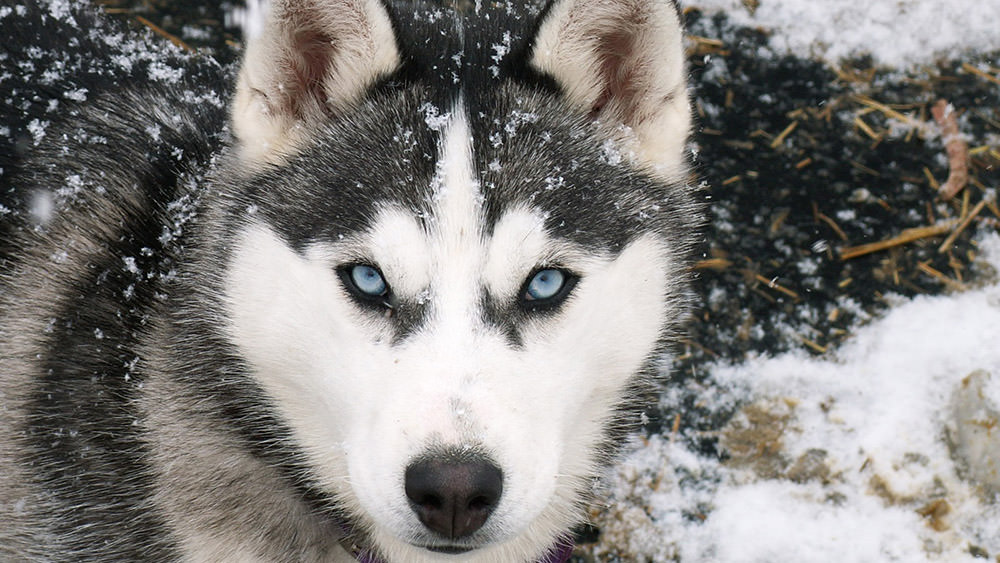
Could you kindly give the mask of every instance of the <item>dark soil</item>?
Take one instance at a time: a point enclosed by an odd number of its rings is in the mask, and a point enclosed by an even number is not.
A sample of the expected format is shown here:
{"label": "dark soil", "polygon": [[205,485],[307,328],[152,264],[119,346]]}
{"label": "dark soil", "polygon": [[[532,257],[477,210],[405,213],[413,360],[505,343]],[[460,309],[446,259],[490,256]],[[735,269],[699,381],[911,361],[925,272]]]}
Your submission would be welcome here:
{"label": "dark soil", "polygon": [[[938,252],[946,234],[848,260],[839,257],[844,248],[893,238],[905,230],[958,218],[1000,185],[1000,87],[962,68],[963,61],[943,61],[933,68],[906,74],[873,68],[868,61],[857,61],[835,70],[820,62],[770,53],[764,32],[727,25],[726,19],[688,11],[688,33],[722,43],[697,42],[689,60],[700,127],[696,135],[698,175],[707,185],[711,206],[704,261],[697,272],[698,307],[674,380],[680,386],[698,386],[714,361],[739,361],[749,354],[775,354],[799,347],[815,354],[828,353],[851,334],[851,328],[886,309],[890,295],[912,296],[958,290],[979,280],[974,235],[980,227],[995,228],[998,217],[996,204],[987,206],[946,252]],[[944,184],[949,168],[940,136],[924,139],[918,131],[889,134],[891,119],[865,102],[872,99],[921,121],[931,121],[930,106],[943,97],[958,111],[960,128],[973,150],[970,186],[950,203],[939,200],[934,182]],[[718,415],[703,417],[693,399],[667,408],[682,412],[684,429],[699,431],[719,427]],[[777,137],[794,123],[794,128],[783,140]],[[854,120],[862,120],[874,137]]]}

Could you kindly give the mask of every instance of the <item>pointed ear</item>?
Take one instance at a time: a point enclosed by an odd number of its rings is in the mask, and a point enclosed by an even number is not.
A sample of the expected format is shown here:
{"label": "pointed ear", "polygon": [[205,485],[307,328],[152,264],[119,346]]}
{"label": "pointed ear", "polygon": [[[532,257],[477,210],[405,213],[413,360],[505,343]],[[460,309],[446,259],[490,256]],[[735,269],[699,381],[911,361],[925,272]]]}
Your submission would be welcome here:
{"label": "pointed ear", "polygon": [[249,39],[238,80],[231,118],[241,157],[248,162],[279,162],[297,149],[306,129],[334,113],[348,110],[374,81],[398,67],[400,58],[390,20],[379,0],[273,0],[260,35]]}
{"label": "pointed ear", "polygon": [[684,153],[691,120],[687,91],[681,25],[676,6],[671,0],[553,0],[536,36],[531,61],[536,70],[554,77],[569,102],[614,129],[622,125],[632,130],[635,153],[640,161],[665,177],[684,173]]}

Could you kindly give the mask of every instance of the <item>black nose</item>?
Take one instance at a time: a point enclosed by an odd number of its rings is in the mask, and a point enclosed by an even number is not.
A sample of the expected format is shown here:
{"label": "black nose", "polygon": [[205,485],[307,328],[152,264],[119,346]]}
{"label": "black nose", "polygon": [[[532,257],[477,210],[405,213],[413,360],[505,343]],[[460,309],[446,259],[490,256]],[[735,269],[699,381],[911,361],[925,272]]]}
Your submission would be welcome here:
{"label": "black nose", "polygon": [[405,470],[405,492],[413,509],[422,523],[429,529],[449,539],[458,539],[470,535],[482,527],[499,501],[502,493],[503,479],[501,470],[490,462],[482,459],[467,461],[446,461],[430,459],[413,463]]}

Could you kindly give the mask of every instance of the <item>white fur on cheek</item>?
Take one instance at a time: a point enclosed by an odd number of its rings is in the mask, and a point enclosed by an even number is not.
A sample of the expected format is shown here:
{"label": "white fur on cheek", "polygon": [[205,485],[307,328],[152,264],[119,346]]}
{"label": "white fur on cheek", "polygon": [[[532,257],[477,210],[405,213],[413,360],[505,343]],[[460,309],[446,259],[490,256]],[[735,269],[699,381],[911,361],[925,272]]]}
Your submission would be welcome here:
{"label": "white fur on cheek", "polygon": [[295,438],[319,470],[318,476],[328,478],[326,483],[349,501],[352,496],[336,476],[346,474],[341,444],[346,421],[359,415],[352,400],[359,382],[346,376],[367,370],[378,372],[373,363],[383,356],[373,353],[378,348],[370,330],[365,331],[356,310],[348,301],[335,272],[328,260],[310,260],[294,252],[273,231],[262,225],[252,225],[244,229],[234,250],[226,285],[227,304],[231,321],[228,328],[231,339],[252,367],[254,377],[289,422]]}
{"label": "white fur on cheek", "polygon": [[[613,260],[604,267],[588,273],[578,286],[566,308],[566,318],[560,321],[566,330],[559,332],[554,345],[558,347],[577,347],[588,363],[588,370],[601,370],[607,375],[588,389],[599,389],[603,383],[616,388],[621,384],[620,377],[627,377],[639,369],[657,344],[667,313],[666,307],[667,273],[670,269],[669,257],[661,243],[653,235],[645,235],[632,242]],[[620,374],[619,378],[607,377],[614,374]]]}
{"label": "white fur on cheek", "polygon": [[[656,348],[668,316],[681,313],[667,309],[664,297],[667,290],[668,257],[660,243],[651,235],[634,240],[614,259],[589,261],[578,265],[582,276],[569,299],[557,314],[535,320],[523,331],[525,374],[511,374],[510,386],[523,397],[519,402],[526,419],[523,423],[530,429],[551,429],[551,449],[561,449],[559,474],[584,477],[592,474],[598,461],[593,458],[594,448],[602,438],[609,414],[623,398],[622,393]],[[529,469],[536,460],[538,450],[523,448],[518,452],[517,466]],[[572,489],[579,482],[561,481],[559,494],[569,498]],[[516,389],[517,380],[524,387]]]}

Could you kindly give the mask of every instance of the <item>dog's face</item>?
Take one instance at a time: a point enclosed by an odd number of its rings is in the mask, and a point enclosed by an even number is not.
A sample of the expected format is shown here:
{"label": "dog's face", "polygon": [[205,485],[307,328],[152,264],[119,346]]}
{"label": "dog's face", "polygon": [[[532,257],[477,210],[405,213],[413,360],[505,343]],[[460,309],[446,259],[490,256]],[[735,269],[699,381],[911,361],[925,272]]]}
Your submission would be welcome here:
{"label": "dog's face", "polygon": [[[636,399],[683,310],[683,260],[693,221],[688,195],[677,183],[687,124],[677,20],[672,6],[633,1],[560,2],[544,13],[536,36],[496,28],[508,52],[467,40],[437,56],[406,49],[376,2],[341,0],[330,5],[278,3],[268,30],[248,52],[233,120],[244,160],[253,169],[226,214],[237,227],[224,274],[229,336],[300,449],[311,479],[367,532],[374,547],[390,560],[421,561],[458,553],[458,560],[527,560],[540,557],[582,514],[582,505],[619,429],[637,419]],[[337,90],[323,90],[321,100],[283,98],[295,76],[319,83],[315,49],[301,55],[303,36],[309,46],[337,44],[327,66],[337,71],[363,60],[353,92],[337,77]],[[678,52],[658,74],[672,80],[669,95],[646,83],[646,49],[665,45]],[[464,83],[460,66],[478,60],[498,62],[492,81]],[[451,92],[419,72],[447,60],[459,66]],[[599,84],[610,63],[629,67],[625,83]],[[338,9],[355,19],[347,32],[323,20],[337,17]],[[522,68],[500,70],[503,56],[521,57]],[[601,30],[611,45],[599,46],[584,36]],[[454,32],[462,18],[434,27]],[[281,60],[289,61],[294,72],[281,74]],[[280,89],[265,78],[277,72]]]}

